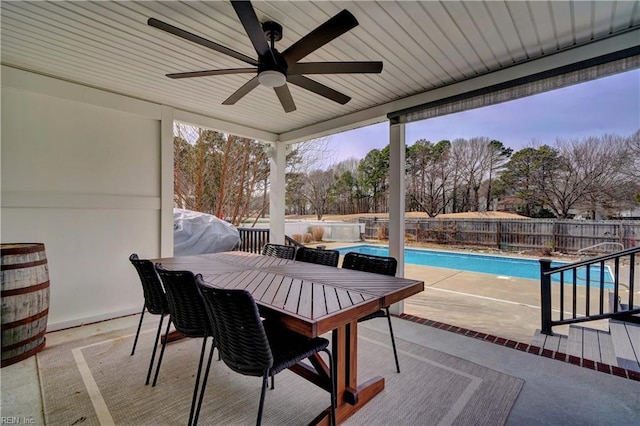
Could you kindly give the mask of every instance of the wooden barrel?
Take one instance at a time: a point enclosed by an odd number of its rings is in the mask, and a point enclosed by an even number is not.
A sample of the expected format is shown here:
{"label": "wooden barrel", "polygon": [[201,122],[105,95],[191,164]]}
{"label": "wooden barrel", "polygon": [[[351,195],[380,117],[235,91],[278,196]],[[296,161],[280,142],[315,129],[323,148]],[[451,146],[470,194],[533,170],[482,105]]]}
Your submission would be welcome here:
{"label": "wooden barrel", "polygon": [[1,317],[1,330],[2,334],[1,351],[1,367],[7,366],[32,356],[44,348],[49,306],[49,278],[47,261],[44,244],[36,243],[19,243],[15,244],[1,244],[1,259],[0,263],[2,308]]}

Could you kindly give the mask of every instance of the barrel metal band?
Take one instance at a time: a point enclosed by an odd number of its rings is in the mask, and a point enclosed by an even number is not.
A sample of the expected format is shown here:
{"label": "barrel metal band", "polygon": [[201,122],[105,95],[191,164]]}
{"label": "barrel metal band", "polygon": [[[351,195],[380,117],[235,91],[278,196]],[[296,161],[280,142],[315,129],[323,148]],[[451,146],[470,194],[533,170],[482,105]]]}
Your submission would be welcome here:
{"label": "barrel metal band", "polygon": [[34,348],[22,354],[6,359],[2,359],[1,363],[1,367],[4,367],[10,365],[28,358],[34,355],[40,351],[45,347],[46,340],[41,343],[41,344]]}
{"label": "barrel metal band", "polygon": [[41,260],[30,262],[15,264],[2,264],[1,267],[2,270],[9,270],[25,268],[33,267],[47,264],[48,263],[47,259],[41,259]]}
{"label": "barrel metal band", "polygon": [[0,249],[0,254],[3,256],[9,255],[28,254],[42,252],[46,251],[45,250],[44,244],[38,243],[32,244],[26,244],[21,247],[4,247]]}
{"label": "barrel metal band", "polygon": [[14,343],[10,345],[3,345],[2,347],[2,351],[6,351],[15,349],[42,338],[43,338],[46,333],[46,327],[45,329],[41,331],[35,335],[21,341]]}
{"label": "barrel metal band", "polygon": [[27,324],[35,321],[44,317],[48,315],[48,308],[34,315],[20,320],[2,324],[0,329],[3,331],[11,329],[21,325]]}
{"label": "barrel metal band", "polygon": [[5,297],[25,294],[49,288],[50,284],[50,280],[42,283],[35,285],[13,289],[3,290],[1,291],[1,295],[3,298]]}

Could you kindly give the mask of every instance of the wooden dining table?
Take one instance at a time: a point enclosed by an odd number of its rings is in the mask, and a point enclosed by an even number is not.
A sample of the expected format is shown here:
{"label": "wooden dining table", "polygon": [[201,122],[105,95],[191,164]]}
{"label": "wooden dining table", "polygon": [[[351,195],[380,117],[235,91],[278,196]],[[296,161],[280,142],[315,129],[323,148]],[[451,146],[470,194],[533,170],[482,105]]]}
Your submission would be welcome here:
{"label": "wooden dining table", "polygon": [[[240,288],[248,290],[253,296],[259,306],[262,315],[308,337],[316,337],[332,332],[332,352],[334,360],[337,392],[337,424],[352,415],[384,389],[385,382],[383,377],[374,377],[359,382],[357,357],[357,329],[358,319],[424,290],[424,281],[408,279],[302,262],[237,251],[154,259],[165,268],[173,270],[188,270],[196,274],[201,274],[206,284],[222,288]],[[293,366],[290,370],[328,391],[331,385],[328,366],[318,354],[309,359],[311,365],[303,362]],[[311,424],[329,424],[330,407],[326,408]]]}

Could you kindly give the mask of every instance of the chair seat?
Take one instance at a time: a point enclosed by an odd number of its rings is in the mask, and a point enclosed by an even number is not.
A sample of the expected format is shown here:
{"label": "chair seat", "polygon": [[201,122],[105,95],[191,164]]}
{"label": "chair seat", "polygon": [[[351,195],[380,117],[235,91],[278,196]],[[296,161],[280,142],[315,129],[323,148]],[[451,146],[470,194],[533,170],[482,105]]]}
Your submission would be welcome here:
{"label": "chair seat", "polygon": [[382,317],[386,317],[387,315],[385,310],[379,310],[375,312],[358,319],[358,322],[363,322],[372,319]]}
{"label": "chair seat", "polygon": [[273,365],[270,370],[270,374],[276,374],[281,371],[288,368],[322,350],[326,349],[330,342],[324,338],[308,338],[304,336],[286,329],[281,326],[265,321],[264,324],[274,360]]}

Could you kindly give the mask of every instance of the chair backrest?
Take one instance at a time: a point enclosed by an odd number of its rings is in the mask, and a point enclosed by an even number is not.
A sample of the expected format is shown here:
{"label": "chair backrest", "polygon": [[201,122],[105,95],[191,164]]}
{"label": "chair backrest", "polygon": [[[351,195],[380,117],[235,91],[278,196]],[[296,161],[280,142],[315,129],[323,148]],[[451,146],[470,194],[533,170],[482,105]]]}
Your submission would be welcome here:
{"label": "chair backrest", "polygon": [[324,265],[330,266],[337,267],[339,259],[339,252],[336,250],[329,250],[325,249],[304,247],[299,247],[296,253],[295,260],[300,261]]}
{"label": "chair backrest", "polygon": [[161,265],[157,264],[155,268],[165,288],[171,318],[177,331],[189,337],[202,337],[211,335],[211,332],[203,301],[197,287],[194,274],[190,271],[175,271],[164,269]]}
{"label": "chair backrest", "polygon": [[168,306],[166,296],[160,280],[151,261],[146,259],[140,259],[135,252],[128,258],[135,268],[139,276],[142,285],[146,309],[151,313],[156,315],[168,313]]}
{"label": "chair backrest", "polygon": [[364,254],[353,252],[348,252],[344,257],[342,265],[342,268],[382,274],[391,276],[395,276],[397,267],[397,260],[392,257],[379,256]]}
{"label": "chair backrest", "polygon": [[295,257],[297,247],[293,246],[268,243],[263,246],[262,254],[268,256],[281,258],[293,260]]}
{"label": "chair backrest", "polygon": [[216,344],[222,360],[233,370],[244,375],[261,376],[272,367],[274,361],[267,336],[255,301],[248,291],[241,289],[223,289],[207,286],[198,275],[196,278],[202,297]]}

